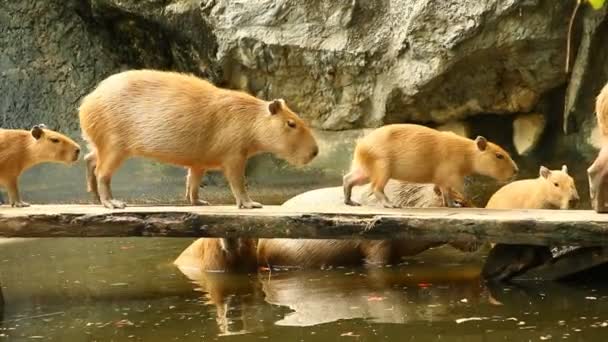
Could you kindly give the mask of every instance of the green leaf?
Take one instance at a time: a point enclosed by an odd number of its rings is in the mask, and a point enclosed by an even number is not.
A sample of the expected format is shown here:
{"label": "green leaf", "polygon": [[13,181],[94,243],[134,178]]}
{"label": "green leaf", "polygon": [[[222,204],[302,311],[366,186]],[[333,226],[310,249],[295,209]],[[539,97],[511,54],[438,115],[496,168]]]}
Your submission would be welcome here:
{"label": "green leaf", "polygon": [[602,8],[605,2],[605,0],[587,0],[589,3],[593,8],[593,9],[598,10]]}

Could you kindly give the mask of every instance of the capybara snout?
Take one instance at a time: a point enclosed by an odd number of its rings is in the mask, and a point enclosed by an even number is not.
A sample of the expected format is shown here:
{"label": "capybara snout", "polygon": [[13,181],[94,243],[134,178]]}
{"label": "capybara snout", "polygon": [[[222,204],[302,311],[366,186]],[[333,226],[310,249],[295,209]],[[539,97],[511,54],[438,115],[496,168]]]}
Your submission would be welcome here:
{"label": "capybara snout", "polygon": [[31,134],[35,139],[41,154],[46,155],[46,159],[64,163],[66,164],[70,164],[78,160],[80,152],[80,146],[73,140],[66,136],[51,130],[47,129],[45,125],[41,124],[39,125],[35,125],[31,130]]}
{"label": "capybara snout", "polygon": [[519,172],[519,168],[506,151],[499,146],[486,140],[483,136],[478,136],[475,140],[478,150],[479,156],[475,158],[476,168],[481,174],[494,178],[501,181],[506,181],[514,177]]}
{"label": "capybara snout", "polygon": [[270,124],[272,135],[269,142],[274,145],[274,148],[278,156],[295,165],[305,165],[314,159],[319,154],[319,149],[316,141],[307,123],[305,122],[288,107],[283,99],[278,99],[270,102],[268,110],[271,115],[271,124]]}

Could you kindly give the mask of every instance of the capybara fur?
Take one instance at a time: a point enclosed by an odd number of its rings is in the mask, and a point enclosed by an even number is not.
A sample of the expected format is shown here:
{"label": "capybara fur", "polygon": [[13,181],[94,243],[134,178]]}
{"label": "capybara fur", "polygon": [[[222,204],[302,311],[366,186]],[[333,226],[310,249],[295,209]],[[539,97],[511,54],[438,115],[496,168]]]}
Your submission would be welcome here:
{"label": "capybara fur", "polygon": [[183,251],[173,263],[180,268],[192,268],[198,271],[219,271],[226,272],[239,271],[250,272],[255,271],[257,267],[256,256],[256,240],[244,238],[199,238]]}
{"label": "capybara fur", "polygon": [[50,162],[69,164],[74,163],[78,158],[80,152],[80,148],[78,144],[68,137],[64,135],[46,128],[44,125],[35,125],[30,131],[24,130],[0,129],[0,185],[6,188],[8,191],[9,202],[12,207],[26,207],[30,205],[22,201],[18,188],[18,181],[21,174],[28,169],[41,163]]}
{"label": "capybara fur", "polygon": [[[258,244],[258,261],[261,266],[287,266],[307,268],[315,268],[327,266],[365,265],[379,265],[396,264],[404,257],[416,255],[430,248],[445,244],[445,242],[431,242],[412,239],[378,240],[367,240],[363,239],[351,240],[311,239],[259,239]],[[417,184],[391,180],[387,186],[387,194],[395,203],[411,207],[443,207],[442,195],[433,184]],[[335,205],[344,198],[331,195],[341,193],[341,187],[321,189],[299,195],[286,202],[283,206],[295,208],[310,204]],[[474,206],[462,194],[450,188],[452,198],[465,207]],[[454,247],[467,252],[475,251],[479,246],[475,244],[459,243],[449,243]],[[364,205],[369,205],[365,199],[368,195],[365,191],[360,194]],[[326,198],[337,203],[326,203]],[[377,204],[372,202],[371,206]]]}
{"label": "capybara fur", "polygon": [[318,146],[307,124],[292,111],[283,100],[264,101],[243,92],[219,88],[204,80],[187,74],[149,70],[132,70],[112,75],[104,80],[82,100],[79,110],[80,123],[84,138],[90,143],[91,151],[86,157],[87,163],[88,189],[96,194],[102,204],[109,208],[125,208],[124,202],[113,199],[110,185],[112,175],[128,157],[144,157],[187,168],[187,197],[192,205],[203,205],[209,203],[198,199],[198,191],[201,179],[207,170],[218,169],[224,172],[239,208],[258,208],[262,205],[252,201],[245,188],[245,168],[248,158],[259,153],[270,152],[296,165],[302,165],[311,161],[318,153]]}
{"label": "capybara fur", "polygon": [[608,150],[608,84],[606,84],[597,97],[595,109],[598,127],[602,135],[602,145],[597,157],[591,166],[587,169],[591,203],[596,212],[603,213],[608,212]]}
{"label": "capybara fur", "polygon": [[568,173],[567,165],[563,165],[561,170],[550,170],[542,165],[539,170],[539,177],[532,179],[519,180],[510,183],[504,186],[494,193],[487,203],[486,208],[493,209],[570,209],[578,203],[579,197],[574,181]]}
{"label": "capybara fur", "polygon": [[359,205],[351,199],[352,187],[370,181],[375,197],[386,207],[397,207],[385,196],[384,189],[389,179],[393,179],[416,183],[432,183],[439,186],[443,194],[443,199],[447,206],[453,206],[446,189],[451,188],[462,193],[464,189],[464,177],[474,173],[492,177],[499,180],[506,180],[514,176],[518,168],[507,152],[497,145],[487,141],[484,137],[480,136],[473,140],[459,136],[451,132],[443,132],[420,125],[410,124],[391,124],[374,130],[357,143],[350,172],[343,177],[344,203],[348,205]]}

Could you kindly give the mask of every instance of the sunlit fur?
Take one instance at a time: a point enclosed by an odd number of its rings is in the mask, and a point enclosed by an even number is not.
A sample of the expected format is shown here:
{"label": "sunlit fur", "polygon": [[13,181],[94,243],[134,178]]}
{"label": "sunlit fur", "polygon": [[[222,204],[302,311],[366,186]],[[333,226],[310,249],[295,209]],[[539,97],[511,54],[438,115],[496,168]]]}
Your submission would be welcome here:
{"label": "sunlit fur", "polygon": [[[395,124],[384,126],[373,131],[358,142],[354,153],[354,157],[350,173],[344,177],[345,197],[349,197],[350,187],[370,181],[376,197],[382,201],[384,187],[389,179],[394,179],[417,183],[433,183],[444,189],[451,188],[463,193],[464,177],[474,173],[488,176],[500,180],[506,180],[513,176],[519,169],[506,151],[491,142],[484,143],[482,149],[476,141],[459,136],[451,132],[441,132],[424,126],[411,124]],[[351,198],[345,198],[346,203]]]}
{"label": "sunlit fur", "polygon": [[595,109],[598,125],[604,139],[608,138],[608,82],[603,88],[598,96],[597,96]]}
{"label": "sunlit fur", "polygon": [[[84,98],[80,107],[80,122],[84,136],[90,143],[93,153],[91,158],[99,184],[99,194],[105,205],[112,206],[108,180],[125,159],[135,156],[151,158],[190,169],[189,183],[190,199],[194,205],[198,200],[198,184],[206,171],[212,169],[222,169],[227,177],[237,201],[251,207],[251,203],[244,189],[244,171],[247,158],[258,153],[270,152],[297,165],[307,164],[315,155],[319,148],[307,124],[302,120],[281,100],[276,114],[272,115],[269,110],[271,102],[261,100],[242,92],[218,88],[206,81],[190,75],[149,70],[134,70],[113,75],[102,81],[96,89]],[[89,181],[89,188],[95,192],[94,182]]]}
{"label": "sunlit fur", "polygon": [[0,185],[8,189],[10,205],[18,207],[27,206],[27,203],[21,201],[18,189],[18,181],[19,177],[23,172],[32,167],[41,163],[50,162],[69,164],[75,162],[78,158],[80,148],[78,144],[68,137],[57,132],[44,128],[40,128],[41,134],[38,139],[34,138],[32,131],[21,130],[0,129]]}
{"label": "sunlit fur", "polygon": [[572,177],[568,175],[566,165],[561,170],[552,170],[542,167],[540,169],[538,178],[515,181],[504,186],[494,193],[488,202],[485,208],[498,209],[550,209],[555,208],[564,209],[568,209],[580,199]]}
{"label": "sunlit fur", "polygon": [[608,212],[608,197],[607,193],[608,187],[608,84],[606,84],[597,97],[595,110],[598,124],[602,137],[602,145],[598,155],[591,166],[587,169],[590,195],[592,206],[597,212]]}

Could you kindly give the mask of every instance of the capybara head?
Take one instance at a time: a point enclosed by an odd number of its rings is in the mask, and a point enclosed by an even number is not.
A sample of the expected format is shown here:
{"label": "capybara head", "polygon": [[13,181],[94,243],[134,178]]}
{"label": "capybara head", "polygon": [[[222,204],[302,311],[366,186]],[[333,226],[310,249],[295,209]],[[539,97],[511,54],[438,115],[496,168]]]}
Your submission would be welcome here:
{"label": "capybara head", "polygon": [[52,162],[60,162],[68,164],[72,163],[78,160],[80,150],[80,146],[70,138],[57,132],[47,129],[45,125],[42,124],[33,126],[31,133],[35,140],[35,147],[39,158]]}
{"label": "capybara head", "polygon": [[288,107],[283,99],[277,99],[268,103],[268,112],[270,116],[270,122],[265,128],[264,132],[259,132],[259,135],[271,152],[293,164],[298,165],[303,165],[308,163],[317,156],[319,151],[317,143],[307,123],[301,119],[291,110]]}
{"label": "capybara head", "polygon": [[539,172],[540,178],[543,180],[545,201],[552,206],[562,209],[568,209],[575,206],[579,200],[579,196],[575,186],[574,180],[568,174],[568,170],[566,165],[563,165],[561,170],[550,170],[544,166],[541,166]]}
{"label": "capybara head", "polygon": [[[456,206],[456,207],[473,208],[476,206],[461,193],[451,188],[448,188],[448,195],[452,200]],[[435,185],[433,190],[437,197],[438,206],[445,206],[443,199],[441,188],[439,186]]]}
{"label": "capybara head", "polygon": [[483,136],[478,136],[474,141],[476,147],[473,158],[473,164],[474,172],[502,181],[506,181],[515,175],[519,170],[516,164],[507,152],[499,146],[486,140]]}

